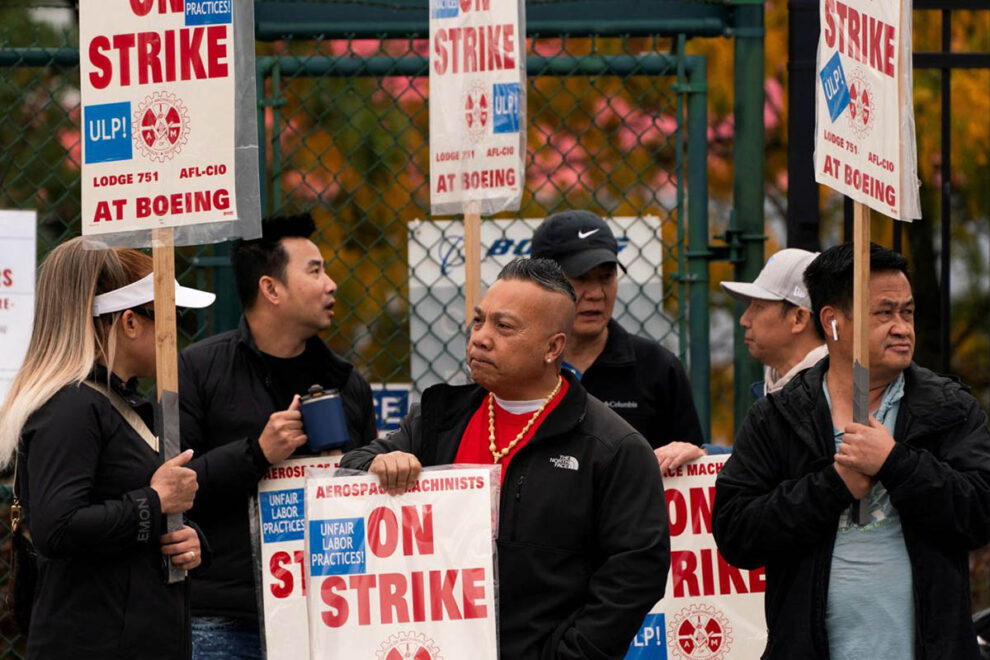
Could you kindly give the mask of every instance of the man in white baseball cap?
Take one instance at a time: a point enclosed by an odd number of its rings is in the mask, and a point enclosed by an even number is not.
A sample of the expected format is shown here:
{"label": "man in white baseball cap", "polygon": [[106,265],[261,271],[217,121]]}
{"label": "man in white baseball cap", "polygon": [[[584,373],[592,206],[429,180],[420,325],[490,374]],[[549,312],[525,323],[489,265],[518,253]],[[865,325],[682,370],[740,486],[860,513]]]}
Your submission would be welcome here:
{"label": "man in white baseball cap", "polygon": [[750,305],[740,319],[740,324],[745,330],[745,342],[751,356],[765,365],[764,382],[757,384],[755,393],[758,397],[781,389],[796,374],[820,361],[827,353],[820,327],[812,317],[810,299],[803,280],[804,270],[818,254],[799,249],[787,248],[772,255],[753,283],[737,282],[722,282],[721,287],[731,296]]}
{"label": "man in white baseball cap", "polygon": [[[745,330],[745,342],[751,356],[764,364],[764,380],[753,384],[753,394],[758,398],[781,389],[795,376],[827,356],[827,349],[819,325],[812,316],[810,298],[803,280],[804,270],[818,254],[800,249],[786,248],[772,255],[754,282],[720,282],[721,286],[730,296],[749,304],[739,323]],[[706,444],[700,447],[688,443],[674,442],[658,451],[657,456],[662,470],[673,470],[685,463],[707,454],[726,453],[727,448]]]}

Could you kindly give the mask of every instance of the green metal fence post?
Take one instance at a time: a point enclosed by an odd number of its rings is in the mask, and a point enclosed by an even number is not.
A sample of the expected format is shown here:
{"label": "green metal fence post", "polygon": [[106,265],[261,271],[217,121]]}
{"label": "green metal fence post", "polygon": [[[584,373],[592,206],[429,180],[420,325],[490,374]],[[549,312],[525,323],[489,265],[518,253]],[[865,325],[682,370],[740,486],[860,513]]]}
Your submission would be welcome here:
{"label": "green metal fence post", "polygon": [[[764,84],[764,9],[762,4],[741,3],[735,7],[735,18],[731,36],[735,36],[734,122],[734,139],[735,145],[733,186],[734,206],[741,244],[740,259],[735,265],[735,279],[739,281],[753,281],[763,264],[764,198],[764,128],[763,115],[765,99]],[[744,343],[744,331],[736,322],[734,334],[734,427],[738,429],[753,399],[749,391],[750,384],[761,379],[760,365],[750,357]],[[746,306],[736,302],[734,306],[736,321],[741,316]]]}
{"label": "green metal fence post", "polygon": [[687,93],[688,175],[688,238],[687,253],[689,280],[690,365],[689,372],[694,399],[706,442],[711,440],[709,285],[709,252],[707,144],[707,68],[705,58],[689,58]]}

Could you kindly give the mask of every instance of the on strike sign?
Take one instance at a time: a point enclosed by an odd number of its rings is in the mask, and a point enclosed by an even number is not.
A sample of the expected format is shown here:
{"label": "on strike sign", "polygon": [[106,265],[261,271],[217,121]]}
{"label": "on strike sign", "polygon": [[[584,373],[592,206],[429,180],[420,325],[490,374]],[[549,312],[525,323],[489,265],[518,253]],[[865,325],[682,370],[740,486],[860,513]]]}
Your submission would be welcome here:
{"label": "on strike sign", "polygon": [[883,214],[902,220],[921,218],[912,93],[911,33],[911,2],[876,2],[872,0],[820,0],[821,33],[817,55],[815,174],[816,180]]}
{"label": "on strike sign", "polygon": [[306,478],[306,557],[311,657],[437,660],[441,658],[496,659],[497,650],[493,546],[497,516],[497,470],[481,467],[425,470],[411,491],[396,497],[380,492],[377,476],[331,477],[313,471]]}
{"label": "on strike sign", "polygon": [[664,597],[647,616],[641,629],[630,646],[625,660],[727,660],[733,658],[759,658],[767,642],[764,608],[765,570],[742,570],[729,565],[719,554],[712,533],[712,512],[716,476],[729,456],[723,455],[701,458],[663,475],[671,539],[671,568]]}
{"label": "on strike sign", "polygon": [[304,496],[305,478],[308,470],[332,468],[338,466],[341,453],[329,456],[289,459],[268,469],[258,485],[257,510],[253,513],[257,527],[256,538],[260,541],[261,577],[260,581],[265,633],[266,657],[272,660],[303,658],[309,657],[308,648],[309,631],[305,593],[306,589],[304,569],[304,531],[305,523]]}
{"label": "on strike sign", "polygon": [[518,210],[524,184],[523,159],[525,155],[525,79],[524,60],[525,30],[520,21],[520,3],[516,0],[431,0],[429,93],[431,200],[432,213],[438,215],[462,213],[467,202],[477,203],[477,213],[488,215],[504,210]]}
{"label": "on strike sign", "polygon": [[83,0],[80,11],[80,39],[83,149],[82,230],[88,235],[230,220],[237,218],[234,182],[234,31],[232,19],[233,0]]}

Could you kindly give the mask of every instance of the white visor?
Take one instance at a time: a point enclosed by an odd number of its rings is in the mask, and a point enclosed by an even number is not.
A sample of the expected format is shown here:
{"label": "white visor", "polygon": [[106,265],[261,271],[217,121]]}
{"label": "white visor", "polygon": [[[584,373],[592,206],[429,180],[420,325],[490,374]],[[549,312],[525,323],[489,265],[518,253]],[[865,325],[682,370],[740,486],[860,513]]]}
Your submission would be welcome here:
{"label": "white visor", "polygon": [[[154,301],[154,278],[152,273],[139,280],[115,290],[94,297],[92,313],[94,317],[109,313],[125,310]],[[215,294],[192,288],[183,287],[175,280],[175,305],[179,307],[202,308],[212,304],[216,298]]]}

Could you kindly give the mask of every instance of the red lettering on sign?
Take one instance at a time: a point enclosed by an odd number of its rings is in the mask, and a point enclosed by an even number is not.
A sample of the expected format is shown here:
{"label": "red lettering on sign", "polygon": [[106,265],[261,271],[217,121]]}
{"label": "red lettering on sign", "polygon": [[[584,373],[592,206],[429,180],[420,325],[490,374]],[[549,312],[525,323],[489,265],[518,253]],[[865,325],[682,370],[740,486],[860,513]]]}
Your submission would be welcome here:
{"label": "red lettering on sign", "polygon": [[859,12],[838,0],[825,0],[824,16],[825,20],[824,32],[826,47],[835,48],[841,53],[889,77],[894,77],[894,49],[895,27],[867,14]]}
{"label": "red lettering on sign", "polygon": [[342,577],[332,576],[324,579],[320,589],[321,599],[330,609],[321,613],[322,620],[327,627],[338,628],[348,623],[353,600],[348,600],[347,591],[356,592],[357,625],[371,625],[370,604],[373,590],[378,589],[379,617],[381,623],[405,623],[414,622],[420,623],[427,621],[427,600],[429,600],[429,620],[433,621],[484,618],[489,613],[485,600],[485,572],[483,568],[466,568],[424,572],[416,571],[408,575],[400,573],[385,573],[378,575],[352,575],[346,584]]}
{"label": "red lettering on sign", "polygon": [[295,562],[299,567],[301,594],[305,596],[305,574],[303,568],[304,558],[303,551],[297,549],[290,558],[289,552],[282,551],[276,552],[271,558],[269,563],[270,573],[279,583],[270,585],[271,592],[277,598],[286,598],[292,594],[294,587],[294,577],[289,564]]}
{"label": "red lettering on sign", "polygon": [[321,586],[321,597],[324,603],[334,609],[321,612],[321,618],[328,627],[334,628],[342,626],[347,621],[349,614],[349,604],[345,597],[338,592],[346,590],[346,584],[342,578],[337,576],[333,576],[325,579]]}
{"label": "red lettering on sign", "polygon": [[[703,549],[697,552],[690,550],[676,550],[671,552],[671,578],[673,582],[673,597],[692,597],[717,595],[743,594],[751,592],[765,592],[765,574],[763,568],[748,571],[748,586],[742,570],[728,564],[717,550]],[[714,578],[717,574],[717,585]]]}
{"label": "red lettering on sign", "polygon": [[404,598],[406,591],[406,582],[401,574],[381,574],[379,584],[379,603],[382,623],[393,623],[393,609],[398,623],[408,623],[409,619],[408,607]]}
{"label": "red lettering on sign", "polygon": [[516,67],[515,53],[516,49],[515,26],[511,24],[497,24],[475,27],[471,26],[444,28],[437,29],[433,37],[434,61],[434,69],[438,75],[491,71],[510,70]]}
{"label": "red lettering on sign", "polygon": [[[157,0],[159,14],[172,13],[184,13],[184,0]],[[150,13],[155,4],[155,0],[130,0],[130,5],[133,12],[138,16],[144,16]]]}
{"label": "red lettering on sign", "polygon": [[413,553],[413,542],[415,541],[419,555],[434,554],[432,505],[427,504],[422,507],[422,519],[417,514],[417,507],[411,506],[403,506],[401,510],[403,530],[403,554],[410,557]]}
{"label": "red lettering on sign", "polygon": [[369,515],[367,532],[369,547],[376,556],[384,558],[392,555],[397,547],[399,536],[398,526],[395,514],[386,507],[378,507]]}
{"label": "red lettering on sign", "polygon": [[97,89],[104,89],[114,81],[115,67],[119,85],[123,88],[132,84],[131,65],[137,69],[137,82],[141,85],[183,80],[220,78],[228,76],[228,25],[210,25],[167,30],[120,34],[111,36],[99,35],[91,40],[87,50],[90,62],[95,70],[89,73],[90,83]]}

